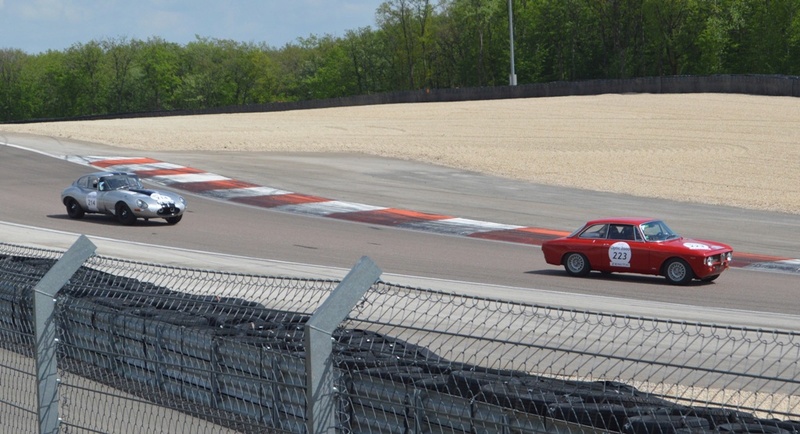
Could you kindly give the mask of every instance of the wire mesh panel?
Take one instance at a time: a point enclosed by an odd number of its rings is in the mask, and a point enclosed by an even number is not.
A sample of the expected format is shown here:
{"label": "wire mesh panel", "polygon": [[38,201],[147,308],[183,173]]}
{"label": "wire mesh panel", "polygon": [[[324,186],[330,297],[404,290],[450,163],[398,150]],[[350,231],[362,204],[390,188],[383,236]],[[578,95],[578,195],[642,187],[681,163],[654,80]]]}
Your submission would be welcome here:
{"label": "wire mesh panel", "polygon": [[279,278],[164,267],[94,256],[62,292],[60,318],[64,355],[82,375],[91,371],[90,377],[167,407],[243,432],[305,432],[305,372],[302,325],[336,282]]}
{"label": "wire mesh panel", "polygon": [[35,362],[33,358],[24,356],[14,351],[0,349],[0,423],[7,432],[36,432],[38,428],[38,420],[36,410],[36,373]]}
{"label": "wire mesh panel", "polygon": [[[377,282],[331,336],[338,432],[347,433],[450,433],[621,432],[629,434],[695,432],[797,432],[800,418],[800,335],[792,331],[765,330],[634,317],[523,304],[437,292]],[[339,282],[334,281],[260,276],[178,268],[93,256],[69,281],[56,300],[62,432],[190,432],[194,433],[261,432],[306,433],[308,417],[305,324]],[[32,432],[36,424],[32,289],[61,253],[0,244],[0,394],[0,418],[18,432]]]}
{"label": "wire mesh panel", "polygon": [[[303,323],[337,282],[277,278],[157,266],[96,256],[89,259],[58,295],[56,314],[59,343],[60,408],[63,428],[102,432],[305,432],[305,365],[303,357]],[[11,251],[0,262],[0,309],[7,310],[0,332],[13,355],[29,365],[33,363],[32,288],[58,259],[59,253],[1,245],[0,251]],[[25,393],[22,383],[7,392],[3,408],[35,411],[35,402],[17,402],[13,397],[19,392],[20,400],[35,398],[35,371],[16,370],[30,376],[29,382],[34,393]],[[14,378],[14,363],[3,363],[4,378]],[[29,418],[36,424],[36,413],[29,413]]]}
{"label": "wire mesh panel", "polygon": [[715,429],[726,423],[748,423],[794,430],[800,417],[800,335],[795,332],[746,328],[631,317],[522,304],[415,289],[382,283],[373,287],[343,326],[347,330],[361,330],[363,335],[373,333],[369,342],[363,341],[357,364],[350,355],[343,355],[341,366],[348,370],[350,382],[343,398],[352,404],[349,416],[354,432],[370,432],[365,420],[386,408],[396,423],[390,431],[410,429],[416,432],[474,432],[489,429],[532,432],[584,427],[615,431],[648,432],[665,429]]}
{"label": "wire mesh panel", "polygon": [[3,245],[0,251],[0,424],[6,432],[34,432],[38,431],[36,366],[34,357],[35,353],[35,335],[33,317],[33,288],[62,254],[61,252],[26,248],[21,246]]}

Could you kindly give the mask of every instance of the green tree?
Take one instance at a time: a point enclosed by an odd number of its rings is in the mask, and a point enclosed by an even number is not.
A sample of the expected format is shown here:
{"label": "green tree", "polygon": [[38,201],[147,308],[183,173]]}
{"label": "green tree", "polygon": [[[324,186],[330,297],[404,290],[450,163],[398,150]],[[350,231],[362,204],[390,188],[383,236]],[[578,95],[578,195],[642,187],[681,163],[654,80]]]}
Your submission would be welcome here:
{"label": "green tree", "polygon": [[385,41],[380,32],[374,31],[370,27],[347,31],[342,42],[347,56],[351,65],[355,87],[354,94],[368,94],[392,89],[386,84],[386,71],[390,62],[387,59],[386,54]]}
{"label": "green tree", "polygon": [[181,47],[177,44],[168,42],[161,38],[153,37],[144,42],[137,54],[136,62],[138,67],[135,72],[136,78],[136,90],[139,101],[136,105],[143,110],[169,110],[181,107],[176,102],[176,90],[181,82],[180,72],[182,67],[181,62]]}
{"label": "green tree", "polygon": [[742,16],[739,26],[735,27],[731,34],[732,47],[730,53],[732,71],[741,73],[774,74],[789,71],[791,44],[792,24],[798,13],[798,2],[794,0],[773,0],[767,1],[749,0],[740,5],[734,4]]}
{"label": "green tree", "polygon": [[586,0],[594,15],[595,21],[602,44],[600,67],[605,77],[612,78],[624,78],[641,74],[641,56],[643,52],[643,31],[642,0]]}
{"label": "green tree", "polygon": [[309,91],[306,87],[307,82],[307,78],[313,71],[312,67],[313,63],[311,52],[306,41],[303,46],[296,43],[289,43],[280,49],[274,52],[272,56],[275,62],[275,91],[276,101],[295,101],[309,99],[310,97]]}
{"label": "green tree", "polygon": [[523,7],[517,7],[515,14],[518,23],[515,27],[518,45],[518,76],[530,82],[557,81],[596,78],[602,76],[598,67],[603,49],[602,41],[593,11],[586,0],[541,0],[534,2],[523,3]]}
{"label": "green tree", "polygon": [[440,13],[434,15],[432,24],[428,37],[432,46],[428,61],[430,71],[428,80],[431,88],[444,88],[465,86],[466,81],[460,70],[464,63],[464,48],[466,44],[463,39],[463,34],[454,21],[449,7],[444,7]]}
{"label": "green tree", "polygon": [[267,95],[274,79],[272,75],[271,60],[268,54],[268,47],[250,44],[237,44],[232,56],[228,59],[228,63],[226,68],[228,80],[231,87],[231,103],[240,105],[244,104],[268,102],[272,99]]}
{"label": "green tree", "polygon": [[392,0],[383,3],[378,7],[377,20],[389,43],[388,47],[393,56],[390,66],[391,77],[394,81],[393,87],[399,87],[403,89],[415,89],[414,74],[415,60],[413,54],[415,42],[411,34],[411,12],[409,0]]}
{"label": "green tree", "polygon": [[65,60],[66,71],[65,82],[70,85],[64,89],[73,106],[72,115],[88,114],[96,114],[104,112],[105,77],[102,71],[103,67],[104,53],[100,43],[96,41],[91,41],[85,44],[78,43],[67,49]]}
{"label": "green tree", "polygon": [[466,81],[467,85],[480,86],[494,84],[492,53],[495,44],[498,59],[503,49],[500,45],[492,43],[496,33],[503,36],[502,42],[506,43],[508,35],[507,26],[503,32],[500,27],[494,25],[507,19],[507,9],[503,6],[507,3],[502,0],[455,0],[451,3],[452,19],[463,34],[461,39],[464,67],[473,69]]}
{"label": "green tree", "polygon": [[303,46],[307,49],[309,54],[306,58],[303,69],[303,80],[302,85],[307,95],[314,99],[324,99],[353,95],[358,88],[358,84],[346,48],[335,38],[331,36],[319,37],[313,36],[303,40]]}
{"label": "green tree", "polygon": [[675,0],[666,2],[659,0],[646,0],[643,6],[645,17],[646,27],[645,32],[649,56],[646,69],[648,75],[680,75],[689,70],[694,51],[693,44],[697,37],[698,29],[692,25],[692,18],[697,15],[698,9],[697,0]]}
{"label": "green tree", "polygon": [[77,92],[74,75],[67,70],[66,53],[51,50],[37,56],[31,64],[31,70],[35,88],[35,94],[34,99],[38,102],[35,117],[53,118],[73,116],[81,113],[76,110],[75,96]]}
{"label": "green tree", "polygon": [[102,42],[102,46],[106,56],[106,63],[108,71],[108,99],[107,106],[110,111],[119,113],[134,110],[133,102],[135,98],[133,96],[133,69],[135,65],[137,53],[141,46],[141,41],[135,40],[130,41],[125,38],[117,38],[115,39],[108,39]]}
{"label": "green tree", "polygon": [[26,84],[23,80],[25,65],[28,55],[17,49],[0,49],[0,119],[5,121],[18,119],[22,119],[30,115],[30,108],[26,99],[25,90]]}
{"label": "green tree", "polygon": [[179,80],[174,90],[174,98],[178,107],[197,109],[208,107],[222,106],[231,104],[229,84],[226,80],[225,73],[225,65],[228,60],[233,42],[197,37],[195,41],[188,43],[180,52],[180,66],[178,74]]}
{"label": "green tree", "polygon": [[800,1],[794,1],[793,7],[796,12],[792,18],[787,33],[787,46],[786,59],[784,68],[780,73],[796,75],[800,74],[800,12],[797,11]]}
{"label": "green tree", "polygon": [[744,3],[739,0],[716,0],[708,4],[704,14],[705,24],[698,37],[698,46],[700,53],[698,67],[695,73],[704,74],[716,74],[732,72],[730,68],[729,55],[732,50],[737,49],[733,43],[732,34],[740,29],[744,25],[742,10]]}
{"label": "green tree", "polygon": [[431,40],[431,24],[436,12],[436,6],[429,0],[389,0],[379,6],[376,16],[383,35],[386,39],[387,50],[394,55],[389,65],[391,73],[389,78],[394,81],[394,89],[417,89],[429,83],[431,51],[434,45]]}

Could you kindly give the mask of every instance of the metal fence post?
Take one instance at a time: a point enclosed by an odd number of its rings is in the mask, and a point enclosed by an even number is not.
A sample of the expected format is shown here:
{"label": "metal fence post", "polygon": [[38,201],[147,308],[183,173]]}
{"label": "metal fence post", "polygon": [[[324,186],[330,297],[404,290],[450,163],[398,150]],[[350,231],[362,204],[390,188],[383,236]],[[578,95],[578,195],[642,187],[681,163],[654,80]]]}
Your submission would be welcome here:
{"label": "metal fence post", "polygon": [[334,432],[336,424],[336,407],[332,358],[332,336],[333,332],[383,272],[366,255],[357,263],[315,312],[305,325],[306,371],[306,402],[307,430],[309,434],[316,434]]}
{"label": "metal fence post", "polygon": [[37,399],[37,410],[40,434],[57,434],[59,430],[58,405],[58,380],[56,350],[56,324],[53,316],[56,294],[88,258],[94,254],[97,247],[82,234],[79,238],[34,287],[34,315],[36,339]]}

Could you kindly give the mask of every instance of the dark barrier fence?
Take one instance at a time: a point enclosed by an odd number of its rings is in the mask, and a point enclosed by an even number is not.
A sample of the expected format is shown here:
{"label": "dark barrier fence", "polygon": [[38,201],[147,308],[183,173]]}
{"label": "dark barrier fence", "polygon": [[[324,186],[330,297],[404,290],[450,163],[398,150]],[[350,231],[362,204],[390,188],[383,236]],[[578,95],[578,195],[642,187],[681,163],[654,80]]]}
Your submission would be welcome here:
{"label": "dark barrier fence", "polygon": [[[567,433],[618,432],[626,434],[757,433],[787,434],[800,432],[800,333],[665,320],[506,302],[375,282],[353,307],[344,307],[345,318],[330,336],[334,431],[342,433]],[[253,432],[307,433],[310,414],[308,398],[309,360],[314,349],[307,346],[308,327],[340,282],[237,274],[170,267],[92,256],[74,273],[56,296],[54,319],[57,329],[59,411],[61,432]],[[0,243],[0,419],[15,432],[34,432],[38,409],[29,399],[37,378],[31,362],[34,352],[32,290],[53,268],[62,253]]]}
{"label": "dark barrier fence", "polygon": [[667,76],[624,79],[605,79],[565,82],[536,83],[513,86],[503,86],[468,88],[430,89],[372,94],[328,99],[233,106],[195,110],[182,110],[85,116],[69,118],[24,120],[10,123],[22,123],[152,117],[209,114],[267,112],[385,104],[466,101],[506,99],[636,93],[667,94],[694,93],[718,93],[800,97],[800,77],[779,75],[713,75],[709,76]]}

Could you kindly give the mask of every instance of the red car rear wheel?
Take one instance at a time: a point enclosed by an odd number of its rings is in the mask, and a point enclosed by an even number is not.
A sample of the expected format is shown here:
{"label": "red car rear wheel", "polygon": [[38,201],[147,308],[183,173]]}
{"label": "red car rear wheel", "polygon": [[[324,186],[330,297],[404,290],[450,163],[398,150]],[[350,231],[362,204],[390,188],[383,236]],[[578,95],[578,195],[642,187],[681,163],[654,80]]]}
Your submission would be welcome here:
{"label": "red car rear wheel", "polygon": [[573,252],[565,254],[563,261],[563,264],[567,273],[572,276],[581,277],[586,276],[591,270],[588,259],[583,254]]}

